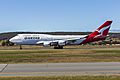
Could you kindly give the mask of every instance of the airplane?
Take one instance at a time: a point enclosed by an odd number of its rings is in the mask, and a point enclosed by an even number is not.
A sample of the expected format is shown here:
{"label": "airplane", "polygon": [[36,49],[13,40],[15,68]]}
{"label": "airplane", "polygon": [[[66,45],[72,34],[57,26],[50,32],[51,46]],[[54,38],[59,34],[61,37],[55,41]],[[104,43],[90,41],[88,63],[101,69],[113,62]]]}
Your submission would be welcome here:
{"label": "airplane", "polygon": [[63,46],[70,45],[78,45],[85,44],[91,42],[102,40],[105,40],[108,34],[109,30],[111,26],[112,21],[107,21],[103,24],[93,32],[91,34],[85,35],[57,35],[41,34],[18,34],[10,39],[9,41],[16,44],[20,45],[20,49],[22,49],[21,45],[37,45],[50,46],[54,46],[54,49],[63,49]]}

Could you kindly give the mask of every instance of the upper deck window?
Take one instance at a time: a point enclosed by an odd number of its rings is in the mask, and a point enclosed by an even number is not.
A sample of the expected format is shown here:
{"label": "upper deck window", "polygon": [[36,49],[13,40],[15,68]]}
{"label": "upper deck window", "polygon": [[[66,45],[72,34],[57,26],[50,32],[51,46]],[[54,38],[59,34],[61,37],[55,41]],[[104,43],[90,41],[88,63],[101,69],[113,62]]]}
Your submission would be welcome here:
{"label": "upper deck window", "polygon": [[24,39],[40,39],[40,37],[24,37]]}

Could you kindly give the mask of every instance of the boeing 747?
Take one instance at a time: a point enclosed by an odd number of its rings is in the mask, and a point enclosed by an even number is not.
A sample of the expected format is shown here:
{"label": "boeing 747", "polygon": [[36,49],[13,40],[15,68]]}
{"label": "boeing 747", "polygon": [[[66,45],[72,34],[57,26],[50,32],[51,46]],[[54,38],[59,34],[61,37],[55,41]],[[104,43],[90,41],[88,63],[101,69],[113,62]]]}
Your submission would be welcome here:
{"label": "boeing 747", "polygon": [[63,49],[63,46],[70,45],[78,45],[85,44],[91,42],[102,40],[105,40],[108,34],[109,30],[111,26],[112,21],[106,21],[105,23],[98,28],[93,32],[91,34],[85,35],[57,35],[41,34],[19,34],[10,39],[9,41],[16,44],[21,45],[37,45],[50,46],[54,46],[54,49]]}

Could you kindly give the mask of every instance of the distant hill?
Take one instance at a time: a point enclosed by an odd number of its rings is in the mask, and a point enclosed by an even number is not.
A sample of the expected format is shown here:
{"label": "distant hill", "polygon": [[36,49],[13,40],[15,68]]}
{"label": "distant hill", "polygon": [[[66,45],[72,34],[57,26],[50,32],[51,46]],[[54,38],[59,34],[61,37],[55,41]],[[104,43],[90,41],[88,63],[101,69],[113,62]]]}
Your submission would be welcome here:
{"label": "distant hill", "polygon": [[[0,40],[7,40],[14,36],[18,34],[46,34],[59,35],[86,35],[92,33],[90,32],[8,32],[6,33],[0,33]],[[116,37],[120,38],[120,33],[110,33],[109,35],[114,38]]]}

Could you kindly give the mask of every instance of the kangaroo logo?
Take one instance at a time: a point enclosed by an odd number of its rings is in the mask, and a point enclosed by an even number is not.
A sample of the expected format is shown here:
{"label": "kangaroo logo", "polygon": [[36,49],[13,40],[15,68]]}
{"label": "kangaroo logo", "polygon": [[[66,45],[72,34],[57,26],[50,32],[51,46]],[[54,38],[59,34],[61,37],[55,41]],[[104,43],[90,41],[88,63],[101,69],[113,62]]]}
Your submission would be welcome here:
{"label": "kangaroo logo", "polygon": [[107,26],[105,27],[101,28],[103,29],[97,30],[100,36],[101,35],[106,35],[107,34],[110,27],[111,26]]}

